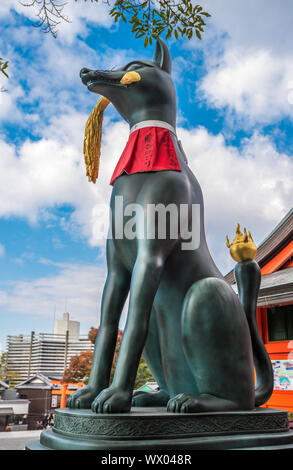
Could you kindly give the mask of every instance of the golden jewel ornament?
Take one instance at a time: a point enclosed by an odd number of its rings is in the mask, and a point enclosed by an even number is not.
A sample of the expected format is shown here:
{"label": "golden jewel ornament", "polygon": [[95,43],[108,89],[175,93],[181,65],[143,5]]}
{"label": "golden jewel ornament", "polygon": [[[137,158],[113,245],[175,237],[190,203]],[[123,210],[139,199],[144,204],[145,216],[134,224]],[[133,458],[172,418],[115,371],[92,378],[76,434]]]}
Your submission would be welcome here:
{"label": "golden jewel ornament", "polygon": [[229,249],[230,247],[230,252],[231,256],[235,261],[240,262],[254,259],[256,255],[257,251],[256,245],[255,245],[252,237],[250,231],[248,231],[248,235],[245,227],[243,235],[240,229],[240,224],[237,224],[236,230],[236,234],[233,241],[230,244],[229,239],[227,234],[226,239],[226,244]]}

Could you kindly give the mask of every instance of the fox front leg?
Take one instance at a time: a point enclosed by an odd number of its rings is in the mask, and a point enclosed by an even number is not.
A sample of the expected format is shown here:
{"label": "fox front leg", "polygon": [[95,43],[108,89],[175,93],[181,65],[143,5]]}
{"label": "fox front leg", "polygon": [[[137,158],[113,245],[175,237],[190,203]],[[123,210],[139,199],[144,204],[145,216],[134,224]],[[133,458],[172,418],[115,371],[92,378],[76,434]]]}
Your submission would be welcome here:
{"label": "fox front leg", "polygon": [[120,261],[118,256],[115,252],[111,241],[108,241],[107,248],[108,274],[103,293],[101,313],[101,322],[98,335],[96,341],[91,372],[88,384],[71,395],[67,401],[68,408],[90,408],[95,396],[109,385],[110,375],[115,349],[118,331],[119,322],[122,310],[129,291],[130,281],[130,275]]}
{"label": "fox front leg", "polygon": [[127,322],[122,341],[113,382],[111,386],[98,395],[92,404],[92,411],[99,413],[114,413],[129,412],[131,407],[132,394],[138,366],[142,351],[147,337],[149,320],[155,295],[159,285],[164,264],[164,260],[162,256],[158,255],[145,254],[138,255],[134,268],[131,281],[129,306]]}

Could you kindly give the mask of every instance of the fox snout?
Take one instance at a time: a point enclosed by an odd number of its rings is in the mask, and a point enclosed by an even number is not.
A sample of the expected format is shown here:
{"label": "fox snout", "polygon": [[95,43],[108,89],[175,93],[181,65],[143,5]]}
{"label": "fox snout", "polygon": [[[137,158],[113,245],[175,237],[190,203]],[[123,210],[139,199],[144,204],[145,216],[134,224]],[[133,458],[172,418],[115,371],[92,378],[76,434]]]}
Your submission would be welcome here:
{"label": "fox snout", "polygon": [[82,81],[83,84],[86,85],[87,85],[88,80],[89,76],[89,73],[92,72],[90,69],[86,68],[82,68],[80,71],[80,77]]}
{"label": "fox snout", "polygon": [[91,70],[87,68],[83,68],[80,72],[80,76],[83,84],[87,86],[88,88],[94,85],[114,85],[116,86],[120,84],[120,81],[123,75],[124,74],[120,71],[94,70]]}
{"label": "fox snout", "polygon": [[80,77],[82,78],[83,75],[86,74],[91,71],[90,69],[86,68],[82,68],[80,71]]}

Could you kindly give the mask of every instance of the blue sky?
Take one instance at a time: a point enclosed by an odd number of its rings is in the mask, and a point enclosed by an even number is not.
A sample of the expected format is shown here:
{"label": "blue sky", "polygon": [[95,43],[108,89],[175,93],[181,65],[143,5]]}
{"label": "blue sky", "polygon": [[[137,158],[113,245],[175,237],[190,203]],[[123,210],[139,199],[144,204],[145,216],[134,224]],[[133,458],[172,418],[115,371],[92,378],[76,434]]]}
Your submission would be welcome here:
{"label": "blue sky", "polygon": [[[82,145],[85,121],[98,99],[81,84],[78,71],[83,67],[106,69],[120,66],[136,58],[152,59],[153,47],[145,49],[142,40],[135,40],[126,24],[113,25],[106,5],[69,0],[64,10],[72,22],[59,24],[57,40],[32,26],[35,16],[35,10],[21,6],[18,0],[0,0],[0,56],[9,60],[9,80],[0,76],[0,86],[8,90],[0,94],[0,347],[4,350],[6,335],[13,334],[52,331],[54,314],[59,319],[66,308],[73,319],[80,321],[82,334],[99,323],[100,299],[106,272],[104,242],[96,237],[99,204],[108,205],[111,188],[108,182],[127,139],[128,127],[110,105],[107,109],[104,121],[100,177],[95,186],[87,182],[83,162]],[[293,6],[291,1],[253,0],[209,0],[202,3],[212,15],[202,40],[168,40],[173,60],[173,76],[178,96],[178,113],[177,130],[192,168],[203,189],[206,212],[206,232],[211,252],[223,275],[234,266],[224,242],[227,232],[232,239],[237,221],[251,230],[258,245],[292,207],[293,157],[292,129],[293,125],[293,33],[291,25]]]}

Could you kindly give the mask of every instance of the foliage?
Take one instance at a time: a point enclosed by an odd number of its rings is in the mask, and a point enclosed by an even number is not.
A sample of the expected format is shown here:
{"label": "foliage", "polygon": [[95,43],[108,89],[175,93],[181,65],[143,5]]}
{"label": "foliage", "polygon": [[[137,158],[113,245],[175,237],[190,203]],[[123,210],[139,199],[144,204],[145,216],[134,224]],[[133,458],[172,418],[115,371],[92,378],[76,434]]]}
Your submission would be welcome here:
{"label": "foliage", "polygon": [[121,19],[125,22],[129,22],[132,26],[132,32],[136,38],[144,37],[144,47],[152,43],[152,38],[156,39],[164,33],[166,33],[165,38],[168,39],[173,35],[177,39],[181,36],[191,39],[195,33],[199,40],[204,29],[205,23],[204,18],[212,16],[207,12],[203,11],[203,8],[199,5],[193,5],[192,0],[183,0],[179,1],[173,0],[138,0],[116,0],[113,7],[110,11],[110,15],[113,17],[115,22]]}
{"label": "foliage", "polygon": [[139,388],[147,382],[155,382],[155,380],[150,371],[143,357],[141,357],[138,369],[134,387],[135,390]]}
{"label": "foliage", "polygon": [[76,355],[71,358],[69,367],[65,370],[64,375],[62,381],[65,382],[77,382],[82,381],[85,383],[87,383],[89,376],[93,358],[93,354],[91,350],[81,352],[79,355]]}
{"label": "foliage", "polygon": [[[123,334],[122,330],[118,330],[117,340],[115,350],[113,361],[110,378],[110,382],[112,382],[114,375],[115,370],[121,343]],[[91,328],[88,334],[88,338],[94,345],[98,334],[100,328],[96,328],[92,327]]]}
{"label": "foliage", "polygon": [[3,60],[0,56],[0,72],[2,72],[7,78],[9,77],[6,71],[5,70],[7,69],[8,65],[8,61]]}
{"label": "foliage", "polygon": [[[89,378],[93,357],[93,351],[85,351],[71,358],[70,364],[64,374],[62,381],[65,382],[75,382],[82,381],[87,384]],[[142,356],[139,365],[134,388],[137,389],[148,381],[155,381],[145,361]],[[122,330],[118,330],[117,340],[115,350],[112,368],[110,378],[110,383],[112,383],[117,362],[123,334]],[[94,344],[99,330],[98,328],[91,327],[88,336],[89,340]]]}
{"label": "foliage", "polygon": [[9,386],[9,389],[13,389],[18,383],[20,378],[20,374],[16,371],[10,373],[7,369],[7,353],[2,353],[0,357],[0,379],[4,382]]}
{"label": "foliage", "polygon": [[[200,39],[206,25],[204,19],[212,16],[199,5],[193,5],[192,0],[91,0],[92,4],[101,1],[110,7],[109,15],[113,17],[115,23],[119,20],[128,23],[132,26],[131,32],[138,38],[144,37],[144,47],[152,43],[152,39],[156,39],[164,33],[166,40],[173,35],[177,39],[181,36],[190,39],[195,35]],[[57,35],[57,27],[61,21],[71,22],[64,14],[64,8],[67,3],[61,0],[31,0],[27,3],[23,3],[19,0],[23,6],[38,8],[37,15],[39,22],[36,26],[40,27],[45,33],[51,33],[55,38]]]}

